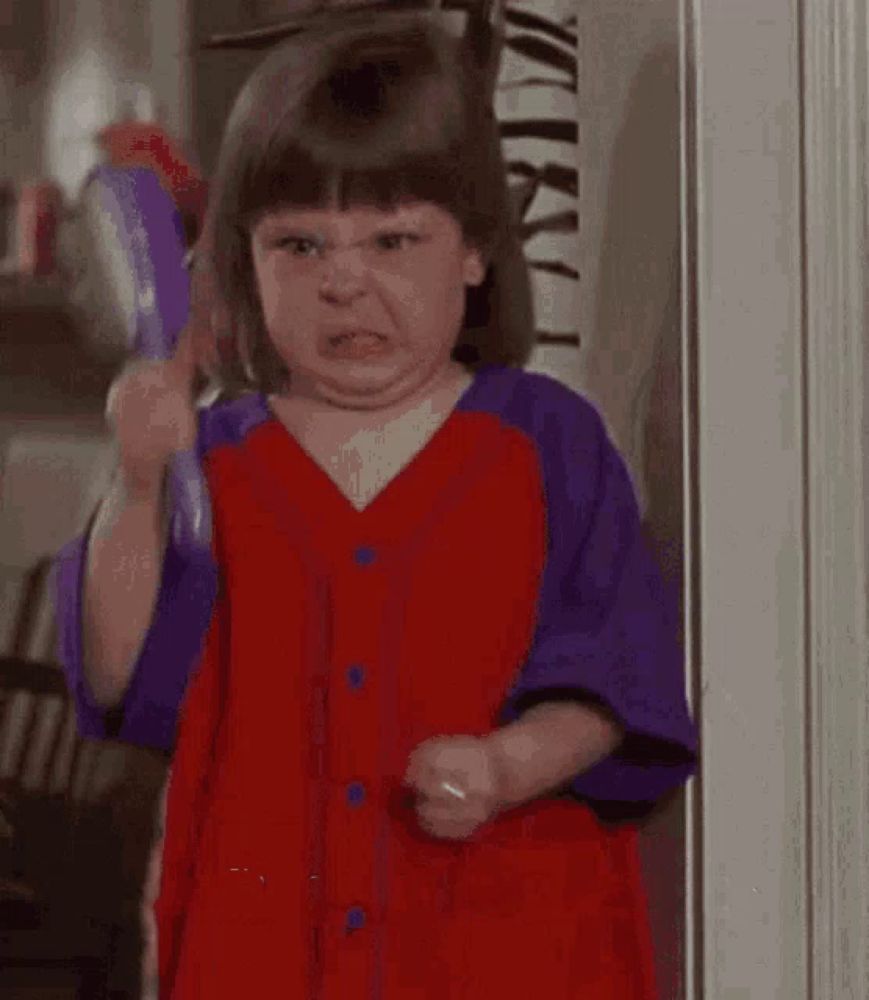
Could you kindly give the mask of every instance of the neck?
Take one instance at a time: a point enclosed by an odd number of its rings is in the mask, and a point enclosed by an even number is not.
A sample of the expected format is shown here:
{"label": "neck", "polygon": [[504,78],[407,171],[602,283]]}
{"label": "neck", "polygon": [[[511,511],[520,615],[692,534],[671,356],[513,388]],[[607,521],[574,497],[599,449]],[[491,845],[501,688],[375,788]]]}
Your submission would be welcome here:
{"label": "neck", "polygon": [[446,367],[439,370],[408,394],[395,401],[382,406],[352,406],[336,403],[299,382],[291,383],[286,391],[271,400],[277,410],[304,410],[307,416],[330,420],[334,422],[375,427],[384,425],[427,403],[437,404],[438,399],[450,396],[458,390],[463,391],[470,378],[470,373],[459,363],[451,362]]}

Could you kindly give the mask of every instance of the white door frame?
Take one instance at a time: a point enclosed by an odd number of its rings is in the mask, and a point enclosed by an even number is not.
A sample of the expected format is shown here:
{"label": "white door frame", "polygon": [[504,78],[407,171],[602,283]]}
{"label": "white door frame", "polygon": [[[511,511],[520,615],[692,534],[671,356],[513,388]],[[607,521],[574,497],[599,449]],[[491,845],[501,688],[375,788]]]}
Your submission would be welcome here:
{"label": "white door frame", "polygon": [[867,297],[866,170],[867,25],[864,0],[681,0],[684,93],[684,346],[686,393],[687,544],[690,688],[702,733],[702,773],[689,789],[688,996],[694,1000],[862,1000],[869,996],[869,716],[864,485],[867,481],[865,391]]}

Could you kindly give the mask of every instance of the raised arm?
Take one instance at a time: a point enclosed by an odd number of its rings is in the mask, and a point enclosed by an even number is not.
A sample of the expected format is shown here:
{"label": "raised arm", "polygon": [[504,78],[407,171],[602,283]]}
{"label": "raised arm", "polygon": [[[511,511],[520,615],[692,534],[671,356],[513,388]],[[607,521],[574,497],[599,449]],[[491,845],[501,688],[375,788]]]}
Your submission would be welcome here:
{"label": "raised arm", "polygon": [[110,391],[107,409],[118,447],[118,467],[114,482],[97,515],[90,534],[85,574],[82,612],[84,672],[95,702],[105,708],[115,707],[124,696],[154,612],[160,580],[165,542],[166,510],[164,485],[168,463],[174,453],[195,447],[196,419],[191,387],[195,371],[190,334],[181,337],[175,356],[168,361],[137,363],[123,372]]}

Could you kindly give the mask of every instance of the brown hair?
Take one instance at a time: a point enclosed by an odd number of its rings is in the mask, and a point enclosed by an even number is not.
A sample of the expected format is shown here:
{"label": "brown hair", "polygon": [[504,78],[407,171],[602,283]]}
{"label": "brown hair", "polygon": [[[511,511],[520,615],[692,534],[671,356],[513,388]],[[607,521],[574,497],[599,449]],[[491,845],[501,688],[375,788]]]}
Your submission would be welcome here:
{"label": "brown hair", "polygon": [[468,290],[465,322],[453,355],[473,368],[484,363],[524,364],[530,352],[533,331],[527,271],[513,226],[497,125],[486,97],[484,81],[465,48],[429,16],[380,13],[376,20],[346,15],[313,19],[302,33],[275,49],[257,68],[238,96],[225,131],[205,224],[206,267],[211,266],[228,327],[222,351],[224,381],[271,390],[281,387],[287,375],[266,333],[257,293],[249,241],[250,231],[262,215],[275,207],[325,205],[337,198],[340,205],[365,204],[388,208],[403,200],[428,201],[448,210],[460,224],[467,241],[482,251],[490,266],[482,287]]}

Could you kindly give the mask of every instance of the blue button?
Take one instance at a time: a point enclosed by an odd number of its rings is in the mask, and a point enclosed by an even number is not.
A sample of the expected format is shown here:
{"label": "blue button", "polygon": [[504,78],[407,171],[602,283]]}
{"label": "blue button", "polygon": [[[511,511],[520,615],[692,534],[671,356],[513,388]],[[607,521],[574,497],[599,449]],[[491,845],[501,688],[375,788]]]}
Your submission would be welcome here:
{"label": "blue button", "polygon": [[376,558],[376,552],[372,547],[363,546],[356,549],[354,553],[354,558],[356,563],[361,566],[367,566],[372,564]]}
{"label": "blue button", "polygon": [[346,925],[348,930],[358,930],[364,928],[366,921],[366,912],[360,907],[354,907],[347,911],[346,918]]}
{"label": "blue button", "polygon": [[351,806],[357,806],[362,804],[365,800],[366,795],[365,788],[360,782],[354,782],[349,785],[347,789],[347,800]]}
{"label": "blue button", "polygon": [[352,665],[347,672],[347,678],[349,686],[355,690],[359,689],[364,684],[365,672],[364,667],[360,665]]}

